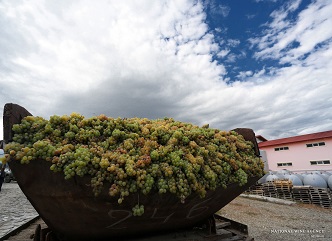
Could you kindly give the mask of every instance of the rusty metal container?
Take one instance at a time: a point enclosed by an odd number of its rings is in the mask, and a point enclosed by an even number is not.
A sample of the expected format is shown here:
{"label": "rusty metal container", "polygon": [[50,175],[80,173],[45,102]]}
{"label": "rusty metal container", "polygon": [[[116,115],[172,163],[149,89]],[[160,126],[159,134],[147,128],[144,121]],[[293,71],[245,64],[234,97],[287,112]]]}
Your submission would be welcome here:
{"label": "rusty metal container", "polygon": [[[130,194],[119,206],[117,199],[109,196],[108,191],[110,185],[105,184],[102,192],[99,196],[95,197],[90,186],[90,179],[86,177],[74,177],[65,181],[63,174],[50,171],[50,163],[43,160],[37,160],[25,165],[13,161],[8,164],[12,170],[22,191],[45,222],[61,240],[98,240],[132,236],[149,234],[189,227],[207,219],[251,186],[255,184],[260,177],[249,178],[247,184],[241,187],[237,184],[229,184],[226,189],[220,187],[213,191],[208,191],[205,199],[193,194],[182,203],[175,195],[167,194],[151,193],[147,195],[141,194]],[[6,104],[4,110],[4,143],[11,142],[12,134],[11,129],[13,124],[18,123],[26,116],[31,115],[27,110],[20,106],[13,104]],[[247,139],[254,142],[256,154],[259,154],[255,136],[251,129],[235,129]],[[139,202],[145,206],[145,210],[142,216],[133,216],[132,207]]]}

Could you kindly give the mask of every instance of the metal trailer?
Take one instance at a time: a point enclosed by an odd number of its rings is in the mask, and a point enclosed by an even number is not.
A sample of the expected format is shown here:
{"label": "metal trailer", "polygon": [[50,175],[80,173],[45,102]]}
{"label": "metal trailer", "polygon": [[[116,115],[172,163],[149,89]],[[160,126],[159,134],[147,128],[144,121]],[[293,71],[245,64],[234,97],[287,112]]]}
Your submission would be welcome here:
{"label": "metal trailer", "polygon": [[[122,240],[126,238],[137,238],[142,237],[146,240],[157,240],[155,239],[147,239],[146,235],[152,237],[156,235],[173,233],[179,230],[204,230],[199,226],[204,222],[211,239],[202,238],[176,239],[177,240],[218,240],[218,223],[219,217],[215,213],[257,182],[260,177],[250,177],[246,185],[231,184],[225,189],[220,187],[213,191],[208,191],[205,197],[201,198],[193,194],[186,198],[185,204],[181,202],[178,198],[170,194],[151,193],[147,195],[139,194],[130,194],[120,206],[116,198],[109,197],[108,188],[106,184],[98,198],[93,194],[89,178],[76,176],[68,180],[64,179],[63,174],[49,171],[51,163],[43,160],[36,160],[26,165],[13,161],[9,163],[11,169],[21,189],[47,226],[49,231],[41,231],[52,234],[53,240]],[[10,103],[5,105],[3,119],[5,144],[9,143],[13,138],[12,127],[15,123],[20,123],[23,118],[32,115],[26,109],[18,105]],[[234,130],[240,134],[247,140],[253,142],[256,155],[260,156],[254,132],[250,129],[239,128]],[[144,216],[133,216],[132,208],[138,201],[145,205]],[[188,231],[184,231],[186,235]]]}
{"label": "metal trailer", "polygon": [[[104,239],[104,241],[111,241],[115,240],[128,241],[201,241],[252,241],[255,239],[248,235],[248,229],[247,225],[231,220],[216,214],[215,214],[210,218],[201,222],[201,223],[189,228],[169,231],[151,235],[147,234],[137,238],[131,238],[129,237],[120,239],[116,238]],[[57,236],[45,223],[39,216],[32,219],[26,223],[9,233],[4,237],[0,237],[0,241],[39,241],[59,241]],[[73,241],[77,241],[74,238]]]}

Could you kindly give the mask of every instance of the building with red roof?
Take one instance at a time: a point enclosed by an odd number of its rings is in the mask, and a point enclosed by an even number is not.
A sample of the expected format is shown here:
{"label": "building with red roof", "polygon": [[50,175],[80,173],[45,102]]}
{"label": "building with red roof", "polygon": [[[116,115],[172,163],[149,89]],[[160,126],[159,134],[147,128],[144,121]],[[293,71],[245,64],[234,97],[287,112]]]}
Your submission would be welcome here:
{"label": "building with red roof", "polygon": [[320,170],[332,171],[332,131],[328,131],[315,133],[290,137],[273,140],[267,140],[261,136],[256,136],[259,148],[266,156],[269,170],[274,171],[285,169],[297,172]]}

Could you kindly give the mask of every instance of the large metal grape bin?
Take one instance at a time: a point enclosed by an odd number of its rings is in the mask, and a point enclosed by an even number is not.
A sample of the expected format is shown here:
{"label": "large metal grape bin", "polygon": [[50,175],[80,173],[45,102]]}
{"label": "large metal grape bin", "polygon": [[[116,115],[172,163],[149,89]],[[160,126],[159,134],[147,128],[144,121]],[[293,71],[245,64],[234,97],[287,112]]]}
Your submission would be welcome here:
{"label": "large metal grape bin", "polygon": [[[125,198],[122,204],[118,204],[117,199],[109,196],[108,191],[109,187],[105,183],[102,193],[97,197],[93,194],[89,177],[74,177],[65,181],[63,174],[50,171],[50,163],[43,160],[37,160],[25,165],[12,161],[9,164],[21,189],[41,217],[52,231],[65,240],[99,240],[120,237],[134,236],[185,228],[207,219],[259,180],[260,176],[249,178],[247,184],[243,186],[231,184],[225,189],[221,187],[213,191],[208,191],[205,199],[193,194],[182,203],[175,195],[167,194],[151,193],[147,195],[139,194],[131,194]],[[31,115],[27,110],[18,105],[9,103],[4,106],[4,142],[9,143],[12,139],[12,125],[18,123],[26,116]],[[254,143],[256,155],[260,155],[254,133],[251,129],[234,129],[240,134]],[[133,216],[132,207],[139,202],[145,206],[145,210],[143,216]]]}

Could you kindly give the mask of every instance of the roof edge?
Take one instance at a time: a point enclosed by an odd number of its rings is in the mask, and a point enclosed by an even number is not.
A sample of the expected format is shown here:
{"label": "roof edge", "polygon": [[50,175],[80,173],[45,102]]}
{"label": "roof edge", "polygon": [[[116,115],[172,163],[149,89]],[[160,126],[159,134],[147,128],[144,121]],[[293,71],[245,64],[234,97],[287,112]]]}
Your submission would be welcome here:
{"label": "roof edge", "polygon": [[266,141],[258,143],[259,147],[265,147],[269,146],[285,144],[297,142],[309,141],[314,140],[328,138],[332,138],[332,130],[328,131],[320,132],[315,133],[302,135],[284,138]]}

